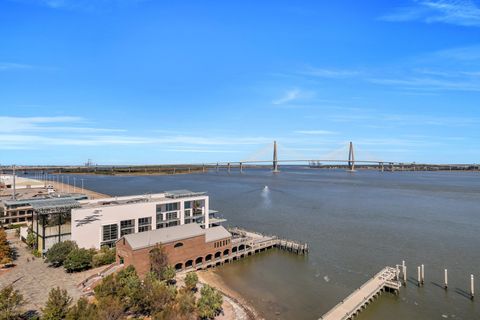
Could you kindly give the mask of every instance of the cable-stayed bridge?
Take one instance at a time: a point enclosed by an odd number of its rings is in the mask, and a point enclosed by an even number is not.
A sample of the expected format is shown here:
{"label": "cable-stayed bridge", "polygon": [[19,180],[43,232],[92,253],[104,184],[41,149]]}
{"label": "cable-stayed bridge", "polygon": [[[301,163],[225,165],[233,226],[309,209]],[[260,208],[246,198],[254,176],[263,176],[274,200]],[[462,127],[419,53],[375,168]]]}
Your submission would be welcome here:
{"label": "cable-stayed bridge", "polygon": [[341,147],[314,158],[304,156],[295,149],[291,149],[282,145],[280,149],[276,141],[264,146],[249,155],[243,160],[226,162],[171,164],[145,165],[94,165],[89,162],[82,166],[45,166],[41,165],[31,166],[0,166],[0,172],[10,172],[14,170],[26,172],[85,173],[117,173],[134,174],[143,173],[147,174],[162,173],[168,173],[172,174],[179,173],[204,172],[210,169],[220,170],[225,168],[229,172],[237,168],[241,173],[248,167],[256,166],[271,167],[274,173],[280,172],[280,165],[305,164],[312,168],[344,168],[350,172],[360,169],[377,169],[381,171],[404,171],[465,170],[480,170],[480,166],[476,164],[430,164],[424,163],[385,161],[365,150],[357,150],[352,142],[347,143]]}

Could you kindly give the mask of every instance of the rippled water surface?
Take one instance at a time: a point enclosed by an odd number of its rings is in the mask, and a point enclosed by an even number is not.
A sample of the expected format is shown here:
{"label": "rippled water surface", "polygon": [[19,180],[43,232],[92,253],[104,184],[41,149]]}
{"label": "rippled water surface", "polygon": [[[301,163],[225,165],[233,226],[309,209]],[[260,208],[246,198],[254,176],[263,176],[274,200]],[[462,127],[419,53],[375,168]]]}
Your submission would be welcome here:
{"label": "rippled water surface", "polygon": [[[216,269],[225,282],[242,294],[268,319],[316,319],[386,265],[394,265],[406,260],[409,276],[415,276],[417,264],[425,264],[426,285],[417,289],[412,280],[397,296],[386,294],[370,306],[358,319],[480,319],[479,299],[473,302],[464,295],[469,287],[470,274],[475,274],[480,294],[480,172],[407,172],[383,173],[371,171],[360,171],[352,174],[340,171],[284,167],[281,173],[275,175],[266,170],[248,170],[243,174],[227,172],[170,176],[83,176],[86,188],[113,195],[141,194],[181,188],[196,191],[208,191],[211,197],[211,207],[220,211],[229,224],[310,243],[311,250],[307,258],[274,250]],[[441,287],[444,267],[449,269],[449,289],[446,293]]]}

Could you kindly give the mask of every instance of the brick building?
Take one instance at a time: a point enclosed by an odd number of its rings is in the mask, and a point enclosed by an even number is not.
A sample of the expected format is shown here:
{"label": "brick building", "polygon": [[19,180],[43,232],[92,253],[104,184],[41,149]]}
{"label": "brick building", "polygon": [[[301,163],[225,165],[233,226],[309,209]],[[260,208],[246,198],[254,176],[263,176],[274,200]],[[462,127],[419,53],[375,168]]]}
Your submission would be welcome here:
{"label": "brick building", "polygon": [[206,229],[201,228],[199,224],[187,224],[177,226],[126,235],[116,242],[117,263],[122,263],[126,266],[133,265],[136,269],[139,275],[144,275],[150,271],[150,264],[149,253],[157,244],[161,244],[167,255],[169,264],[175,267],[176,271],[187,270],[197,270],[218,264],[220,260],[230,255],[232,247],[231,240],[231,235],[223,226],[217,226]]}

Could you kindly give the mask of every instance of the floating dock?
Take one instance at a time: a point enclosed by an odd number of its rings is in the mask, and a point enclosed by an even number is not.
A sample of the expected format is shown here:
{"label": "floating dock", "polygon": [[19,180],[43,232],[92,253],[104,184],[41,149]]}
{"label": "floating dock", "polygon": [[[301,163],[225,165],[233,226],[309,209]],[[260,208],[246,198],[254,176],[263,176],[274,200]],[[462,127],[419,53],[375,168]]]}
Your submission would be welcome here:
{"label": "floating dock", "polygon": [[386,267],[357,289],[344,300],[338,304],[320,318],[319,320],[350,320],[354,318],[372,302],[383,292],[388,291],[398,293],[401,286],[401,284],[398,280],[399,274],[398,269],[391,267]]}

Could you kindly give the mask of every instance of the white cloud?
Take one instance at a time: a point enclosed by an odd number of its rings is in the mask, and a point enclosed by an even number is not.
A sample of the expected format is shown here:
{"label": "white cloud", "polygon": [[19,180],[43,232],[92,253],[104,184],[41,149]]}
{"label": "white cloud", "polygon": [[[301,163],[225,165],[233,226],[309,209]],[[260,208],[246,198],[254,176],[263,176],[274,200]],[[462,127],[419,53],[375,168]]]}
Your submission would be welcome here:
{"label": "white cloud", "polygon": [[276,100],[272,101],[273,104],[278,105],[285,104],[293,101],[298,99],[300,97],[301,93],[302,92],[298,89],[294,89],[286,91],[282,97]]}
{"label": "white cloud", "polygon": [[15,0],[24,3],[39,5],[54,9],[76,10],[83,11],[89,11],[102,10],[107,8],[131,6],[143,1],[145,0]]}
{"label": "white cloud", "polygon": [[0,62],[0,71],[3,71],[17,69],[28,69],[33,67],[31,65],[15,63],[4,62]]}
{"label": "white cloud", "polygon": [[[35,149],[44,146],[97,146],[120,145],[143,145],[147,144],[169,146],[179,152],[191,152],[196,149],[200,152],[209,152],[205,149],[191,147],[195,146],[212,146],[253,145],[271,142],[272,138],[260,137],[199,136],[195,135],[159,133],[156,137],[151,135],[145,136],[136,136],[126,135],[127,131],[123,129],[100,128],[92,126],[85,126],[86,120],[82,118],[69,116],[43,117],[14,117],[2,116],[0,120],[0,149]],[[228,152],[223,150],[216,150],[210,152]]]}
{"label": "white cloud", "polygon": [[294,133],[308,135],[330,135],[337,134],[337,132],[325,130],[297,130],[299,131],[294,131]]}
{"label": "white cloud", "polygon": [[476,3],[472,0],[418,0],[416,1],[412,1],[412,5],[408,6],[397,8],[391,13],[383,16],[379,19],[386,21],[398,22],[419,20],[428,23],[433,23],[438,22],[466,26],[480,26],[480,9]]}
{"label": "white cloud", "polygon": [[355,70],[335,69],[328,69],[320,68],[308,67],[308,68],[298,73],[305,75],[317,77],[328,78],[335,78],[339,79],[348,78],[359,75],[360,73],[361,72]]}

